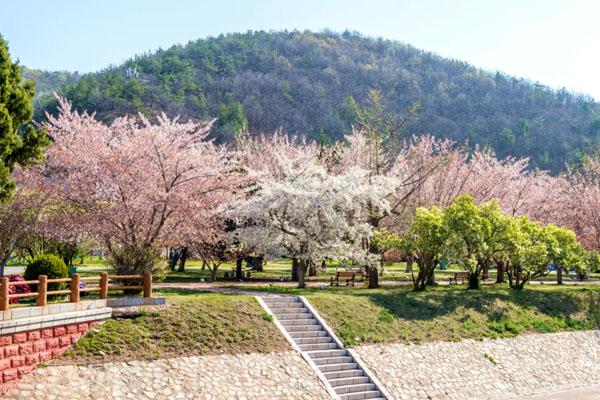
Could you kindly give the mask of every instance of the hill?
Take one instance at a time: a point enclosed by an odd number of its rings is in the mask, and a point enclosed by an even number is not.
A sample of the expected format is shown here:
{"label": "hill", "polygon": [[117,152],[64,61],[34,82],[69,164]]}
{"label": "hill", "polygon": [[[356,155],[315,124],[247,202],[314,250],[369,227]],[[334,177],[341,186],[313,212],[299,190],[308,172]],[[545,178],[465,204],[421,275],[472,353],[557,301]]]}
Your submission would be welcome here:
{"label": "hill", "polygon": [[[221,140],[228,140],[240,129],[269,133],[281,127],[288,133],[301,134],[324,141],[341,138],[350,129],[354,116],[351,106],[351,96],[360,104],[366,100],[369,90],[378,88],[384,94],[389,110],[402,114],[417,102],[421,105],[417,119],[406,127],[406,135],[428,133],[493,148],[499,156],[531,157],[533,166],[557,172],[600,143],[600,105],[589,97],[564,90],[554,90],[539,84],[498,73],[490,73],[463,62],[444,58],[399,42],[364,37],[356,33],[268,32],[261,31],[211,37],[132,58],[124,64],[86,75],[62,86],[61,93],[71,100],[76,109],[96,112],[104,121],[128,113],[141,112],[150,116],[162,110],[169,115],[181,115],[184,119],[220,117],[217,133]],[[52,111],[55,103],[47,94],[39,97],[38,118],[44,110]]]}
{"label": "hill", "polygon": [[39,113],[41,107],[45,107],[42,102],[48,103],[48,99],[53,97],[53,93],[61,90],[65,86],[77,82],[81,75],[77,72],[59,71],[48,71],[28,68],[22,65],[21,70],[21,74],[24,79],[36,81],[36,93],[34,99],[34,106]]}

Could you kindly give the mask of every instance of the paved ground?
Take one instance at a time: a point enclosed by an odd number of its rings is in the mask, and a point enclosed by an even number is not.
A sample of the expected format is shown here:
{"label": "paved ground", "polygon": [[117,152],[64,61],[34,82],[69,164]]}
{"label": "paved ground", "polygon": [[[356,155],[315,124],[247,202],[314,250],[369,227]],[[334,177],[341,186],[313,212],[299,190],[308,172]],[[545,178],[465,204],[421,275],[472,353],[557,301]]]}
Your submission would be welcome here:
{"label": "paved ground", "polygon": [[185,357],[148,361],[122,362],[83,366],[51,366],[39,369],[27,376],[4,396],[4,400],[98,400],[121,399],[144,400],[232,400],[325,400],[330,398],[323,384],[297,352]]}
{"label": "paved ground", "polygon": [[[512,338],[493,340],[450,342],[433,342],[417,345],[393,344],[360,346],[355,349],[370,370],[374,372],[386,388],[397,400],[478,400],[487,399],[504,400],[508,398],[526,400],[554,399],[559,400],[586,398],[600,399],[600,390],[593,385],[600,387],[600,331],[577,331],[548,334],[525,334]],[[560,393],[565,388],[583,388],[578,391]],[[531,395],[537,393],[543,393],[536,398]]]}
{"label": "paved ground", "polygon": [[596,385],[588,387],[571,389],[549,392],[535,395],[520,397],[515,397],[503,399],[501,400],[596,400],[600,399],[600,385]]}

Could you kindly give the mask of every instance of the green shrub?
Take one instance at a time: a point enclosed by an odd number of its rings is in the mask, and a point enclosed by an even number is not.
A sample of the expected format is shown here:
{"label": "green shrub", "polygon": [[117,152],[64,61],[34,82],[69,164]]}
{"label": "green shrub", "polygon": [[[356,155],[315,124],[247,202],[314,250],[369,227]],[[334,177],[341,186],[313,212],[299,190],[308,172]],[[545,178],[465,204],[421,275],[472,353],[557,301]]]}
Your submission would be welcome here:
{"label": "green shrub", "polygon": [[[37,257],[31,261],[25,269],[24,276],[26,280],[37,280],[40,275],[46,275],[48,279],[67,278],[68,276],[68,269],[62,258],[51,254],[44,254]],[[65,285],[64,283],[52,283],[48,285],[48,291],[60,290],[64,289]]]}
{"label": "green shrub", "polygon": [[[111,255],[109,259],[109,264],[117,275],[141,275],[145,272],[150,272],[155,275],[159,274],[165,270],[166,264],[164,260],[156,250],[149,247],[139,246],[130,246],[113,246],[111,250]],[[139,286],[143,284],[142,280],[123,280],[121,284],[130,286]],[[142,291],[138,289],[125,289],[124,294],[137,294]]]}

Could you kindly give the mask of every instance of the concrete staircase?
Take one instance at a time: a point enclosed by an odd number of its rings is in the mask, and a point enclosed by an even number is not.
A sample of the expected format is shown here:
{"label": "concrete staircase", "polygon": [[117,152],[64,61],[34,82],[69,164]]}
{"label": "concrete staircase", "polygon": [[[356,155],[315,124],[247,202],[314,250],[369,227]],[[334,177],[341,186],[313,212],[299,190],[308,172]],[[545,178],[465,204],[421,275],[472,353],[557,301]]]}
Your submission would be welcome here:
{"label": "concrete staircase", "polygon": [[301,298],[290,296],[285,297],[263,297],[262,299],[288,335],[302,353],[311,359],[313,368],[317,368],[341,400],[382,399],[387,399],[361,367],[341,344],[331,336],[307,306]]}

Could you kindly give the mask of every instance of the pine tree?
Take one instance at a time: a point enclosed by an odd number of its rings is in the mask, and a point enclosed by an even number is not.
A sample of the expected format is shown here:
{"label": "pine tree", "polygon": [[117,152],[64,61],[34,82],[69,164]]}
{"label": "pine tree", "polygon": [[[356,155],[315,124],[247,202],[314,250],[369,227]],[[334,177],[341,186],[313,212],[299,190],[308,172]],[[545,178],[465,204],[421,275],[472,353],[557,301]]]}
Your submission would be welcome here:
{"label": "pine tree", "polygon": [[14,189],[15,184],[11,177],[12,172],[16,164],[24,166],[31,164],[43,158],[43,151],[49,141],[44,131],[34,127],[31,122],[33,112],[32,99],[34,95],[35,84],[30,81],[22,81],[19,65],[11,62],[7,44],[0,35],[0,200],[5,200],[10,197]]}

